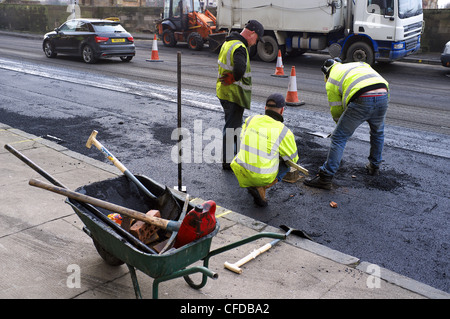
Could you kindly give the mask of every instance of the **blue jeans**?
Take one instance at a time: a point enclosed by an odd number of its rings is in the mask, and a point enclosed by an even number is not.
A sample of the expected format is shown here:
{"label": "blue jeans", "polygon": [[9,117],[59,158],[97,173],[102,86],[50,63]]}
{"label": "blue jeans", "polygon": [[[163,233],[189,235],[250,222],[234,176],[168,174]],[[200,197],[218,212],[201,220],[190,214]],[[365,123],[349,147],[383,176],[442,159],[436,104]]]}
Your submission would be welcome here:
{"label": "blue jeans", "polygon": [[278,172],[276,178],[279,181],[277,182],[281,182],[281,181],[284,177],[290,170],[290,167],[287,166],[284,161],[280,158],[279,166],[278,168]]}
{"label": "blue jeans", "polygon": [[349,103],[347,108],[341,116],[333,133],[331,139],[331,143],[326,162],[319,169],[327,175],[332,176],[336,173],[339,167],[343,154],[347,140],[351,137],[354,132],[363,122],[367,121],[370,127],[370,154],[368,158],[370,163],[378,168],[382,160],[382,153],[384,142],[384,124],[386,113],[388,106],[388,94],[375,97],[360,97]]}
{"label": "blue jeans", "polygon": [[[236,129],[241,128],[243,119],[244,108],[239,105],[235,103],[220,99],[221,104],[223,108],[225,115],[225,124],[223,130],[223,163],[231,163],[238,150],[239,138],[239,131],[236,131]],[[230,134],[232,131],[234,135],[227,134],[227,128]],[[227,150],[227,142],[234,145],[228,145],[228,153]]]}

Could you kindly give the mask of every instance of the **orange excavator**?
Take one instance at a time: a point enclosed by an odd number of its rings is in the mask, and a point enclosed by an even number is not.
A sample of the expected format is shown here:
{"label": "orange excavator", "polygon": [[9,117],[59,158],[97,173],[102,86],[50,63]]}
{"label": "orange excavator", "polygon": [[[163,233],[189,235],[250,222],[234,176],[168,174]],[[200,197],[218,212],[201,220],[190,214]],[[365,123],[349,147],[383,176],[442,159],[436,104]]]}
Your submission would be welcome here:
{"label": "orange excavator", "polygon": [[216,17],[208,10],[203,10],[202,1],[196,0],[165,0],[164,5],[164,9],[161,20],[157,24],[157,30],[162,41],[165,46],[174,47],[179,42],[187,42],[190,49],[197,50],[202,50],[205,43],[209,42],[210,48],[216,49],[217,45],[216,40],[211,40],[210,36],[219,34],[219,38],[226,36],[226,31],[216,31]]}

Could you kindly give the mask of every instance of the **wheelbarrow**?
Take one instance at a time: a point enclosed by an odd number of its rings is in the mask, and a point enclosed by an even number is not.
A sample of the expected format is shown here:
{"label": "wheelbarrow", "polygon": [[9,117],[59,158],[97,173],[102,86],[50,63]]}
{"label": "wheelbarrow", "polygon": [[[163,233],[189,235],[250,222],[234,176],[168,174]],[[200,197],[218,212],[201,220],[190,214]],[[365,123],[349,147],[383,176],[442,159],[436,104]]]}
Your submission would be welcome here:
{"label": "wheelbarrow", "polygon": [[[278,239],[285,239],[286,235],[275,233],[260,233],[210,252],[212,238],[218,233],[220,226],[217,222],[214,230],[207,235],[178,248],[168,250],[161,254],[157,253],[107,217],[110,212],[83,202],[67,198],[66,202],[72,207],[84,224],[83,231],[92,238],[95,247],[99,254],[108,265],[117,266],[126,263],[129,269],[135,293],[136,298],[142,298],[135,270],[138,269],[153,278],[153,298],[158,298],[158,284],[175,278],[183,277],[192,288],[199,289],[205,286],[208,278],[218,279],[218,275],[208,268],[210,257],[263,237]],[[166,187],[147,177],[138,175],[134,176],[156,197],[151,198],[144,193],[141,188],[123,175],[119,177],[94,183],[78,188],[77,192],[95,197],[101,200],[105,199],[114,204],[121,205],[137,211],[145,212],[154,209],[160,210],[162,219],[175,215],[172,220],[181,221],[184,215],[183,210],[177,210],[177,207],[183,207],[187,203],[187,210],[194,209],[193,205],[180,195],[171,193]],[[5,148],[54,185],[62,188],[66,187],[36,164],[11,146],[6,143]],[[202,273],[202,280],[198,285],[188,276],[195,273]],[[189,266],[200,260],[203,260],[203,266]],[[176,200],[178,205],[173,205]],[[169,239],[173,238],[173,232]]]}
{"label": "wheelbarrow", "polygon": [[[286,239],[284,234],[266,232],[255,235],[212,251],[210,251],[212,239],[218,233],[220,226],[218,221],[214,230],[207,235],[178,248],[172,248],[160,254],[144,251],[131,242],[127,240],[94,214],[92,206],[88,206],[67,197],[66,202],[70,205],[85,225],[82,230],[92,238],[95,247],[102,258],[110,265],[117,266],[125,263],[129,269],[135,293],[136,298],[142,298],[135,270],[139,270],[153,278],[153,298],[158,299],[158,288],[160,283],[176,278],[183,277],[191,288],[200,289],[206,285],[208,278],[217,279],[218,274],[209,269],[209,259],[213,256],[263,237],[279,239]],[[83,186],[75,191],[133,209],[145,212],[151,209],[160,209],[162,213],[161,207],[155,207],[155,202],[150,198],[146,197],[144,193],[124,176],[106,180]],[[136,175],[139,181],[154,194],[158,196],[164,192],[164,186],[145,176]],[[189,276],[196,273],[202,273],[201,283],[195,283]],[[174,197],[182,207],[186,199],[174,192]],[[203,266],[191,266],[199,260],[203,260]],[[195,208],[192,204],[188,203],[187,211]],[[100,208],[101,213],[106,214],[111,213]],[[181,217],[181,211],[177,218]]]}

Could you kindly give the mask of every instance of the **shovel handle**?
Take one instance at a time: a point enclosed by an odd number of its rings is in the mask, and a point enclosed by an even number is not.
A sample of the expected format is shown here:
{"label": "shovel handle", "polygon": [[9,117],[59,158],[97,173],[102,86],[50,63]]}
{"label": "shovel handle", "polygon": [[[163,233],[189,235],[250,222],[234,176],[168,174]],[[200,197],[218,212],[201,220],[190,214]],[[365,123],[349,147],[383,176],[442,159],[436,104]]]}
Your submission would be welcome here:
{"label": "shovel handle", "polygon": [[292,160],[288,160],[287,162],[286,160],[287,165],[296,169],[304,174],[308,176],[309,175],[309,171],[305,168],[293,162]]}
{"label": "shovel handle", "polygon": [[158,198],[153,194],[133,175],[114,155],[96,139],[98,132],[99,131],[93,130],[91,134],[86,143],[86,147],[89,148],[93,145],[104,154],[106,158],[112,162],[120,171],[130,179],[149,197],[153,199]]}
{"label": "shovel handle", "polygon": [[29,185],[41,188],[58,194],[63,195],[72,199],[90,204],[114,212],[131,217],[135,219],[140,220],[155,226],[159,228],[166,229],[170,231],[179,231],[180,224],[173,221],[155,217],[147,216],[146,214],[108,202],[89,196],[75,192],[56,186],[34,179],[30,179]]}
{"label": "shovel handle", "polygon": [[125,166],[111,153],[110,153],[108,149],[101,144],[96,138],[98,131],[94,130],[93,130],[91,134],[86,143],[86,147],[89,148],[93,145],[104,154],[107,159],[109,160],[123,173],[127,170]]}

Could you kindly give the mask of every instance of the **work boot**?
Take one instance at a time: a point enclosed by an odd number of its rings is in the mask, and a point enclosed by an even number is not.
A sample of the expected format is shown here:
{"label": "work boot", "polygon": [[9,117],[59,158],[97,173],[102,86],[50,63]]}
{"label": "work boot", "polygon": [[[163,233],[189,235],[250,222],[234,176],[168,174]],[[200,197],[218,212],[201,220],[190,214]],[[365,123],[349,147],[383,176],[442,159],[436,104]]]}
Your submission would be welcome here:
{"label": "work boot", "polygon": [[333,176],[327,175],[321,171],[314,178],[310,179],[305,179],[303,183],[308,186],[318,188],[329,190],[332,188],[332,183],[331,183]]}
{"label": "work boot", "polygon": [[378,176],[380,174],[379,169],[380,168],[376,166],[369,162],[365,167],[367,171],[368,175],[374,176]]}
{"label": "work boot", "polygon": [[275,178],[273,182],[265,186],[253,187],[248,187],[247,189],[250,194],[254,197],[254,201],[258,206],[263,207],[267,207],[268,203],[265,197],[266,191],[266,190],[274,185],[279,181]]}
{"label": "work boot", "polygon": [[261,207],[265,207],[269,204],[268,203],[265,198],[265,194],[266,188],[264,187],[248,187],[247,190],[253,197],[254,199],[254,203],[259,206]]}
{"label": "work boot", "polygon": [[273,182],[263,187],[266,189],[270,188],[271,187],[277,183],[278,181],[276,177]]}

